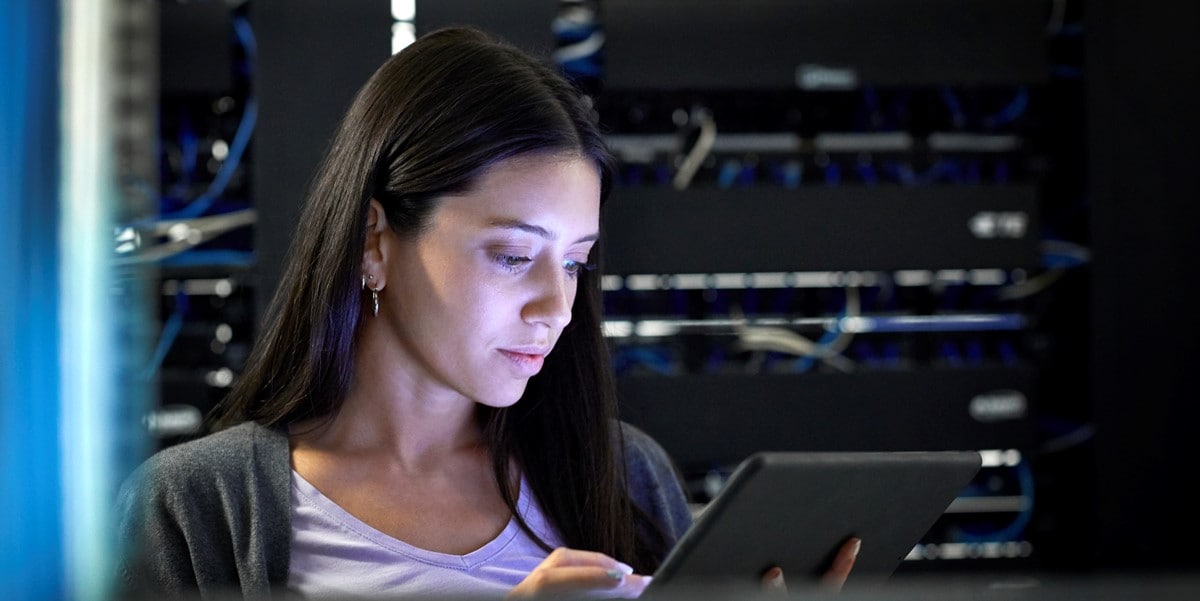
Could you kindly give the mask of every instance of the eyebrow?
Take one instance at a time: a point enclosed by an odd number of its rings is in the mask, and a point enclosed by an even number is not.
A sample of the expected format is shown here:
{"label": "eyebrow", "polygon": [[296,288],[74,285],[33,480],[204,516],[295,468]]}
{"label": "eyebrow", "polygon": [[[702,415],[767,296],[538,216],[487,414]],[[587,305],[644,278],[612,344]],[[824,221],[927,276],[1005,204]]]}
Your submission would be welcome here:
{"label": "eyebrow", "polygon": [[[514,219],[498,219],[491,219],[487,224],[489,228],[505,229],[510,230],[517,230],[533,234],[548,240],[557,240],[557,235],[544,227]],[[591,241],[596,241],[599,237],[599,233],[594,233],[582,237],[575,241],[574,244]]]}

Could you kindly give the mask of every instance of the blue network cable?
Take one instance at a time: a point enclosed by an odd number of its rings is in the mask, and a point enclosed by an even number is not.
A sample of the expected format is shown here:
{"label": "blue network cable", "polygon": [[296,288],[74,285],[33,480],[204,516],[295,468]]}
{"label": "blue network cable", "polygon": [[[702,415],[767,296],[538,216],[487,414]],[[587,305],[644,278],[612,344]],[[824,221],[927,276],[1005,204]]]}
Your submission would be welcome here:
{"label": "blue network cable", "polygon": [[603,76],[604,45],[605,40],[601,25],[597,17],[597,8],[590,2],[564,2],[557,17],[553,20],[551,28],[555,37],[557,47],[553,54],[555,60],[566,74],[578,78],[599,78]]}
{"label": "blue network cable", "polygon": [[1029,91],[1024,87],[1019,87],[1014,98],[1002,109],[995,114],[987,117],[983,120],[986,126],[993,127],[1010,123],[1016,120],[1024,113],[1028,106],[1029,102]]}
{"label": "blue network cable", "polygon": [[[823,349],[834,343],[842,334],[840,327],[843,319],[849,314],[850,308],[850,301],[847,297],[847,301],[840,312],[832,328],[828,328],[816,342],[817,347]],[[811,356],[803,356],[798,358],[791,364],[794,371],[802,373],[807,372],[815,366],[815,359]]]}
{"label": "blue network cable", "polygon": [[142,372],[142,378],[148,380],[156,373],[181,330],[188,305],[188,296],[181,290],[175,296],[175,307],[171,315],[163,325],[154,353]]}
{"label": "blue network cable", "polygon": [[[257,120],[257,102],[252,93],[246,98],[242,117],[226,157],[213,180],[205,192],[183,208],[173,213],[160,215],[161,220],[186,219],[201,216],[211,207],[222,194],[236,171],[251,138]],[[244,50],[249,71],[253,71],[257,54],[256,40],[248,20],[243,17],[236,17],[233,22],[237,37]]]}
{"label": "blue network cable", "polygon": [[961,128],[965,126],[966,122],[966,117],[959,100],[957,96],[949,86],[942,86],[940,89],[940,94],[944,104],[950,112],[952,125],[956,128]]}
{"label": "blue network cable", "polygon": [[641,347],[636,346],[619,349],[614,358],[614,369],[619,373],[626,373],[638,367],[645,367],[658,374],[665,375],[672,375],[674,371],[669,350],[661,347]]}
{"label": "blue network cable", "polygon": [[194,130],[190,119],[185,111],[181,119],[179,139],[181,159],[180,166],[182,173],[182,180],[181,185],[185,186],[193,180],[195,168],[199,155],[199,140]]}
{"label": "blue network cable", "polygon": [[211,266],[218,265],[230,267],[242,267],[247,268],[252,266],[254,261],[254,253],[250,251],[243,251],[228,249],[194,249],[162,259],[160,263],[162,266],[177,267],[200,266]]}
{"label": "blue network cable", "polygon": [[[1017,477],[1019,494],[1025,499],[1025,504],[1007,524],[993,529],[973,529],[960,526],[957,538],[963,542],[999,542],[1019,540],[1032,518],[1034,502],[1034,479],[1033,472],[1027,460],[1023,459],[1012,468]],[[964,496],[986,496],[988,492],[978,489],[972,492],[964,493]]]}

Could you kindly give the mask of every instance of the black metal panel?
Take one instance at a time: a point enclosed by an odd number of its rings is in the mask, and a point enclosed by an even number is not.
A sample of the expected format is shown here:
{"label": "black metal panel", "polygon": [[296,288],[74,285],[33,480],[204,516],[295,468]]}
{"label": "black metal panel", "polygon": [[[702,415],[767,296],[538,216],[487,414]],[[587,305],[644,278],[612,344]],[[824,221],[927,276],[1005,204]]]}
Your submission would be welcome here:
{"label": "black metal panel", "polygon": [[424,0],[416,3],[415,23],[417,34],[421,35],[445,26],[464,24],[473,25],[498,36],[519,47],[542,56],[548,56],[555,45],[555,38],[551,26],[560,4],[557,0],[504,0],[502,7],[496,3],[476,0]]}
{"label": "black metal panel", "polygon": [[259,112],[253,143],[253,193],[258,215],[255,238],[258,284],[258,305],[260,314],[274,292],[310,180],[336,126],[358,89],[390,54],[391,36],[390,6],[388,0],[254,0],[250,17],[258,40],[258,61],[255,83]]}
{"label": "black metal panel", "polygon": [[1004,84],[1044,82],[1048,73],[1045,47],[1046,3],[1037,0],[729,0],[605,0],[604,5],[605,49],[605,85],[607,89],[705,89],[796,88],[798,71],[808,66],[850,70],[857,85],[952,84]]}
{"label": "black metal panel", "polygon": [[1200,567],[1200,526],[1190,489],[1196,473],[1195,444],[1200,434],[1200,404],[1196,390],[1196,367],[1200,362],[1200,314],[1195,307],[1200,278],[1200,186],[1195,167],[1200,163],[1200,76],[1200,5],[1195,2],[1151,4],[1126,1],[1093,1],[1086,4],[1088,25],[1087,72],[1089,171],[1092,248],[1091,380],[1096,430],[1096,544],[1091,548],[1102,568],[1196,570]]}
{"label": "black metal panel", "polygon": [[194,93],[207,94],[231,91],[233,87],[233,30],[231,9],[223,2],[198,2],[186,3],[165,1],[159,4],[161,50],[160,55],[160,90],[165,95]]}
{"label": "black metal panel", "polygon": [[[805,188],[797,190],[764,187],[744,190],[701,189],[682,191],[665,188],[629,188],[616,190],[604,210],[607,273],[698,273],[764,271],[935,269],[1027,267],[1038,263],[1037,191],[1034,186],[1011,186],[869,187]],[[1001,228],[990,233],[977,231],[984,222]],[[1023,229],[1014,225],[1024,219]]]}
{"label": "black metal panel", "polygon": [[[653,435],[685,470],[736,463],[753,452],[764,450],[854,450],[869,451],[1032,448],[1033,436],[1029,406],[1033,397],[1034,371],[1026,367],[859,372],[854,374],[630,376],[619,379],[622,418]],[[1014,398],[1008,391],[1017,391],[1026,401],[1023,413],[1013,402]],[[991,394],[992,406],[987,398],[975,402],[976,417],[972,416],[972,399]]]}

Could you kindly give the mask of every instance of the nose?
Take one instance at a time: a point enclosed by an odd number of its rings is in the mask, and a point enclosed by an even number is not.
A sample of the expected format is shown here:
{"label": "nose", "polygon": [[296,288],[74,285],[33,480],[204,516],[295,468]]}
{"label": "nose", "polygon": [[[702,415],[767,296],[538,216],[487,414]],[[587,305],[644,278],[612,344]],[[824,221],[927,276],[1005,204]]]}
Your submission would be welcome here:
{"label": "nose", "polygon": [[522,318],[528,323],[539,323],[547,325],[553,330],[560,331],[571,321],[571,312],[576,290],[575,280],[569,278],[561,266],[547,261],[546,264],[538,267],[531,276],[533,281],[533,293],[522,309]]}

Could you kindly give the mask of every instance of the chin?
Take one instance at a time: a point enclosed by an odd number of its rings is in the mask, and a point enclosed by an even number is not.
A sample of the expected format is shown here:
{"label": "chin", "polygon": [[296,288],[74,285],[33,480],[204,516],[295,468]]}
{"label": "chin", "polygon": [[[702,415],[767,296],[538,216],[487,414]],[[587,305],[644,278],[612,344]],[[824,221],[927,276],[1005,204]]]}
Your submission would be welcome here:
{"label": "chin", "polygon": [[523,381],[519,385],[497,386],[491,387],[482,394],[476,397],[478,403],[491,407],[499,409],[509,407],[516,404],[522,397],[526,388],[527,381]]}

